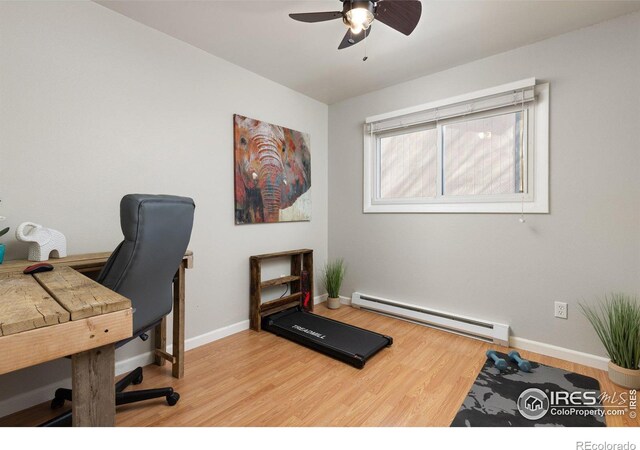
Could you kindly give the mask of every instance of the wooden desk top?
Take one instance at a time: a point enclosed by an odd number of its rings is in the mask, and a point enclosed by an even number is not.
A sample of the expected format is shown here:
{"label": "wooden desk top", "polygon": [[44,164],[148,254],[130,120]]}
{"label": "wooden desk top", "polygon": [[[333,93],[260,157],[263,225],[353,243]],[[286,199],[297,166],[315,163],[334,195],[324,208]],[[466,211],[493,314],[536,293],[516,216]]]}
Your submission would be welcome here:
{"label": "wooden desk top", "polygon": [[27,330],[70,321],[70,314],[43,289],[33,276],[25,275],[19,272],[0,273],[0,336],[8,335]]}
{"label": "wooden desk top", "polygon": [[0,272],[0,355],[0,374],[119,341],[132,335],[132,312],[130,300],[110,290],[67,266],[57,265],[53,271],[30,275],[23,274],[21,270]]}
{"label": "wooden desk top", "polygon": [[131,303],[128,299],[93,281],[67,266],[57,266],[53,271],[27,275],[19,271],[0,273],[0,337],[33,329],[127,309],[131,308]]}

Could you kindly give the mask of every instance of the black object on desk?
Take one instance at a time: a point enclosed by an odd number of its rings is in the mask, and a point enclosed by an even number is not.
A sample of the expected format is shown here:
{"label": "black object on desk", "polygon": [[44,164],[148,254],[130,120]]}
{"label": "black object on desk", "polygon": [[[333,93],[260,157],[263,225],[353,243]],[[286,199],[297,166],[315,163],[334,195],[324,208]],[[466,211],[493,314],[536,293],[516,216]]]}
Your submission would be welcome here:
{"label": "black object on desk", "polygon": [[51,264],[47,263],[39,263],[26,267],[23,271],[24,274],[33,274],[43,272],[52,271],[54,268]]}

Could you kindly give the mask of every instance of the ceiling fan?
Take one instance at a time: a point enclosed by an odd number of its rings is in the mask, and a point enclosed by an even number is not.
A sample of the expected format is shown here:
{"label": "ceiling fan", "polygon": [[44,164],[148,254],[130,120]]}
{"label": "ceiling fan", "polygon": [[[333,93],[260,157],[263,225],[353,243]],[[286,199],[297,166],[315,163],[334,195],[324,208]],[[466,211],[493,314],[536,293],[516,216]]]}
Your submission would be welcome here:
{"label": "ceiling fan", "polygon": [[398,31],[408,36],[413,32],[419,22],[422,10],[421,2],[417,0],[340,0],[343,4],[343,11],[337,11],[302,13],[288,14],[292,19],[303,22],[312,23],[332,20],[341,18],[349,29],[337,49],[347,48],[367,38],[371,30],[371,22],[377,20]]}

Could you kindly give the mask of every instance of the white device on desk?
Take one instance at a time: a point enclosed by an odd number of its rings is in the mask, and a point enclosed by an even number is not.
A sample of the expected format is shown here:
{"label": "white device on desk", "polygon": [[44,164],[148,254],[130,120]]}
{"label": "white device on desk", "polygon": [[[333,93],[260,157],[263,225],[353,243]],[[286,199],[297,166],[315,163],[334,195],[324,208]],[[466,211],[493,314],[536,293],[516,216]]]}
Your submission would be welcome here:
{"label": "white device on desk", "polygon": [[33,261],[44,261],[48,260],[50,256],[54,258],[61,258],[67,256],[66,239],[62,233],[56,230],[44,227],[41,225],[30,222],[24,222],[18,226],[15,234],[18,241],[29,242],[28,256],[28,260]]}

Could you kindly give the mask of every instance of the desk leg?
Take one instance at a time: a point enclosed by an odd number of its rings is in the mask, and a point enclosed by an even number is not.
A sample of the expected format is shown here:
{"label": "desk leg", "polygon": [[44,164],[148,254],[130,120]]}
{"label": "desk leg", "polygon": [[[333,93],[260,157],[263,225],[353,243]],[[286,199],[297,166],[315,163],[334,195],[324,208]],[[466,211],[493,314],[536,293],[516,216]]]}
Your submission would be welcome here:
{"label": "desk leg", "polygon": [[72,355],[72,388],[73,392],[72,413],[73,426],[95,426],[110,427],[115,426],[115,346],[112,344]]}
{"label": "desk leg", "polygon": [[[164,353],[166,353],[166,334],[167,324],[166,317],[163,317],[161,323],[155,327],[154,334],[154,343],[155,349],[159,350]],[[164,366],[167,360],[157,354],[154,357],[154,363],[159,366]]]}
{"label": "desk leg", "polygon": [[172,369],[172,375],[176,378],[184,378],[184,361],[185,319],[185,262],[183,261],[179,267],[176,279],[174,282],[173,307],[173,355],[175,359]]}

